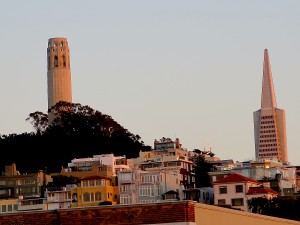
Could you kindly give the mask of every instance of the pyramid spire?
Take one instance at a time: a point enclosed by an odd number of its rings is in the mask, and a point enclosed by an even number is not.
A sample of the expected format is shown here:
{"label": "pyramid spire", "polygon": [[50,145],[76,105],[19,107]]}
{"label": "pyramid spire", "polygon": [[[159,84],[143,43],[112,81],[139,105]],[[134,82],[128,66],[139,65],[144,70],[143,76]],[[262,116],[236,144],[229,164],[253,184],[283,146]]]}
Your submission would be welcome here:
{"label": "pyramid spire", "polygon": [[269,56],[268,49],[265,49],[264,52],[264,56],[263,75],[262,87],[261,104],[261,110],[266,109],[268,110],[273,109],[277,107],[275,94],[273,82],[272,74]]}

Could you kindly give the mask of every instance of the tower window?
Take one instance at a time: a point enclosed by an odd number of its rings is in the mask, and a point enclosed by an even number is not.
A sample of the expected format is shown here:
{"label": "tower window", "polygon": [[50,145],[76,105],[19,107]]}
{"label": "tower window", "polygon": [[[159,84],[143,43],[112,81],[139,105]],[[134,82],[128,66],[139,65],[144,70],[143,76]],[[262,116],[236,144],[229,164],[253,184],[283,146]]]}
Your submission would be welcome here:
{"label": "tower window", "polygon": [[63,60],[63,67],[66,67],[66,59],[64,55],[62,56]]}
{"label": "tower window", "polygon": [[58,67],[58,58],[55,54],[54,59],[54,66],[57,67]]}

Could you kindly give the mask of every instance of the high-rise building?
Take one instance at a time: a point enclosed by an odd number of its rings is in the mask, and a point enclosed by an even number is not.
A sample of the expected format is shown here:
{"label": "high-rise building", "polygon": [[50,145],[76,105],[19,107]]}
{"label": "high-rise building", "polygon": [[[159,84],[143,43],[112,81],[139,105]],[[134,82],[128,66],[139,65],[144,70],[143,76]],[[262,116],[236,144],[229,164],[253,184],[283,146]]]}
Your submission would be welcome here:
{"label": "high-rise building", "polygon": [[48,96],[48,110],[53,106],[60,101],[64,101],[72,103],[72,95],[71,80],[70,59],[70,55],[67,38],[63,38],[59,37],[60,38],[51,38],[48,40],[47,57],[47,74]]}
{"label": "high-rise building", "polygon": [[288,162],[287,149],[286,126],[286,121],[285,110],[277,108],[274,88],[271,68],[268,50],[264,49],[264,54],[263,77],[262,82],[261,105],[261,109],[253,113],[254,119],[254,126],[255,148],[255,155],[257,160],[264,159],[273,159],[277,158],[278,162]]}

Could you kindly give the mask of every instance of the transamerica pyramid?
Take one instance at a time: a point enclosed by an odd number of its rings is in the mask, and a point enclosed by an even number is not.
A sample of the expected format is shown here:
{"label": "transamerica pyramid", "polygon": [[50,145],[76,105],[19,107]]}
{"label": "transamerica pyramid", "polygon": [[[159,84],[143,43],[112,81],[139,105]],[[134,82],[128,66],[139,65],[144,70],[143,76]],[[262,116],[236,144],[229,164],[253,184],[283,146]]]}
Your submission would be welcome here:
{"label": "transamerica pyramid", "polygon": [[257,160],[264,159],[276,159],[280,162],[288,162],[287,149],[286,127],[286,123],[285,110],[277,108],[275,93],[271,68],[269,53],[267,49],[265,49],[264,52],[263,77],[262,81],[261,108],[253,113],[254,123],[255,151],[255,156]]}

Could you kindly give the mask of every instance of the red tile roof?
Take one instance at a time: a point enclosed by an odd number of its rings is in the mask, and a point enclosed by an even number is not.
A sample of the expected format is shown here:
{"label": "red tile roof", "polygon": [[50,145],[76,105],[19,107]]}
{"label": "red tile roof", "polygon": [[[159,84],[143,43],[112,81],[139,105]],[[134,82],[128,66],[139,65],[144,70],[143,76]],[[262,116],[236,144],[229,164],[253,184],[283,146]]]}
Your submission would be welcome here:
{"label": "red tile roof", "polygon": [[231,174],[218,180],[214,182],[214,184],[227,183],[232,183],[249,182],[258,184],[262,184],[261,183],[255,180],[244,176],[239,174]]}
{"label": "red tile roof", "polygon": [[247,194],[248,195],[255,194],[253,195],[258,194],[267,194],[278,195],[278,192],[275,191],[270,188],[261,186],[262,187],[250,187]]}

